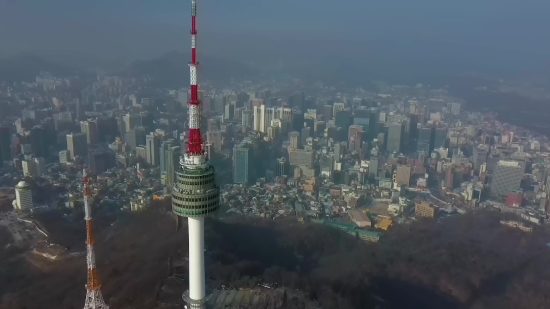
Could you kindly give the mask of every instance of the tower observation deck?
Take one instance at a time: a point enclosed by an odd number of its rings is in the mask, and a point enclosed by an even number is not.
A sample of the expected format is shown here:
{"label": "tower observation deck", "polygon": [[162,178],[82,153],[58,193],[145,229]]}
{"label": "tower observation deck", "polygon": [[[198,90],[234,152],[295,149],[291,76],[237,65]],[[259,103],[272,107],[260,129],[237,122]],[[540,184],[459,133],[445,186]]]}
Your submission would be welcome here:
{"label": "tower observation deck", "polygon": [[175,181],[172,187],[172,210],[178,216],[188,218],[189,240],[189,290],[182,295],[187,304],[187,308],[193,309],[204,308],[208,297],[206,290],[204,252],[204,217],[217,211],[219,207],[219,189],[215,181],[215,169],[207,162],[204,150],[200,127],[201,102],[198,96],[198,90],[197,73],[199,64],[197,60],[196,39],[197,34],[196,23],[196,0],[191,0],[191,48],[190,77],[190,98],[188,102],[188,118],[189,128],[185,151],[180,161],[180,165],[175,171]]}

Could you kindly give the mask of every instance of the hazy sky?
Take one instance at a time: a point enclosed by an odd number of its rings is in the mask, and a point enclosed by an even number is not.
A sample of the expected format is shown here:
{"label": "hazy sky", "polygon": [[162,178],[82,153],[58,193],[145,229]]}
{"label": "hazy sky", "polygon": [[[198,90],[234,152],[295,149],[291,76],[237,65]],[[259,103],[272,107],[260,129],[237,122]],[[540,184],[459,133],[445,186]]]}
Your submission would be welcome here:
{"label": "hazy sky", "polygon": [[[381,57],[411,59],[418,57],[462,62],[475,61],[480,62],[491,61],[536,67],[550,55],[550,0],[468,0],[452,1],[430,0],[198,0],[200,44],[208,54],[227,54],[233,57],[242,53],[269,53],[286,58],[294,53],[338,54],[343,57],[373,54]],[[189,0],[95,0],[91,1],[69,0],[0,0],[0,55],[20,51],[48,51],[67,50],[112,57],[148,58],[176,49],[188,48]]]}

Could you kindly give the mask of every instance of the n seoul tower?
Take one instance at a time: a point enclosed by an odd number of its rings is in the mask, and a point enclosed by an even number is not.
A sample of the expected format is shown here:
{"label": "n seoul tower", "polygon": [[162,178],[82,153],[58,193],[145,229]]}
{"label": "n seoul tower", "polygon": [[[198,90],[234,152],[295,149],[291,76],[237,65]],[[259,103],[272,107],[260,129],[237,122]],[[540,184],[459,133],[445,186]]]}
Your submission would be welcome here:
{"label": "n seoul tower", "polygon": [[189,245],[189,290],[183,293],[183,298],[191,309],[204,308],[208,297],[206,290],[204,252],[204,217],[218,210],[219,206],[219,189],[215,181],[215,169],[207,162],[200,129],[200,119],[201,103],[198,96],[197,73],[198,65],[196,47],[196,0],[191,0],[191,60],[189,64],[190,70],[190,98],[188,102],[189,133],[185,151],[180,160],[180,166],[175,170],[176,180],[172,189],[172,210],[178,216],[188,218]]}

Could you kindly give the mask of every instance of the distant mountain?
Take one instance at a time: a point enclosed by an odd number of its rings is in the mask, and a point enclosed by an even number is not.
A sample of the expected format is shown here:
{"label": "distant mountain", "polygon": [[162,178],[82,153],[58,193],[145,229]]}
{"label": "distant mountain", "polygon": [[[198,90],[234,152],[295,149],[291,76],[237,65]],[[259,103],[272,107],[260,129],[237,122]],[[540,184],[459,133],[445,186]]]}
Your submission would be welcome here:
{"label": "distant mountain", "polygon": [[[138,60],[131,63],[126,70],[125,73],[129,75],[148,75],[152,77],[156,85],[164,87],[174,88],[178,88],[189,84],[189,67],[188,65],[190,58],[189,54],[173,51],[159,58],[150,60]],[[258,70],[242,62],[235,61],[206,56],[199,57],[200,66],[199,77],[201,80],[226,81],[232,78],[241,79],[255,76],[259,73]]]}
{"label": "distant mountain", "polygon": [[22,53],[9,57],[0,59],[0,81],[17,82],[28,81],[26,82],[34,81],[36,76],[42,71],[46,71],[58,76],[68,76],[81,74],[84,71],[67,66],[48,61],[37,55],[30,53]]}

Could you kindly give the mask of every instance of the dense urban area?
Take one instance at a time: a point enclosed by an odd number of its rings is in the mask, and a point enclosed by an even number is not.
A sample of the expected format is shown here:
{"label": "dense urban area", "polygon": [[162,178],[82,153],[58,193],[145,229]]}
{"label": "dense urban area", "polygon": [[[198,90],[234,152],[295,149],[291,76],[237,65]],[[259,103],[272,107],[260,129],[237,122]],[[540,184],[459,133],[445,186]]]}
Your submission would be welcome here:
{"label": "dense urban area", "polygon": [[[400,308],[398,301],[419,303],[418,308],[541,308],[548,303],[549,274],[533,272],[517,276],[535,287],[519,287],[516,281],[500,292],[487,292],[490,282],[512,280],[514,269],[548,261],[550,235],[547,231],[550,188],[550,143],[545,135],[502,120],[496,112],[475,110],[466,100],[450,95],[448,89],[423,85],[407,86],[376,83],[377,90],[335,86],[286,77],[225,82],[201,82],[201,120],[208,159],[216,169],[221,198],[217,219],[207,221],[206,250],[212,306],[222,308]],[[39,300],[57,302],[52,308],[71,308],[80,304],[84,276],[85,234],[82,179],[84,167],[90,172],[100,271],[104,283],[106,299],[117,308],[133,308],[136,303],[148,308],[179,308],[186,279],[185,231],[177,230],[176,217],[171,214],[171,194],[186,139],[188,88],[165,88],[157,77],[133,71],[116,74],[58,74],[42,71],[32,80],[0,83],[0,238],[2,242],[0,276],[6,285],[0,289],[5,308],[41,308]],[[66,272],[53,281],[63,285],[64,290],[40,296],[41,286],[51,285],[48,275]],[[444,266],[467,265],[468,269],[448,270]],[[425,270],[441,271],[437,280]],[[148,262],[129,261],[144,255]],[[408,291],[399,297],[390,291]],[[501,293],[506,301],[495,299]]]}

